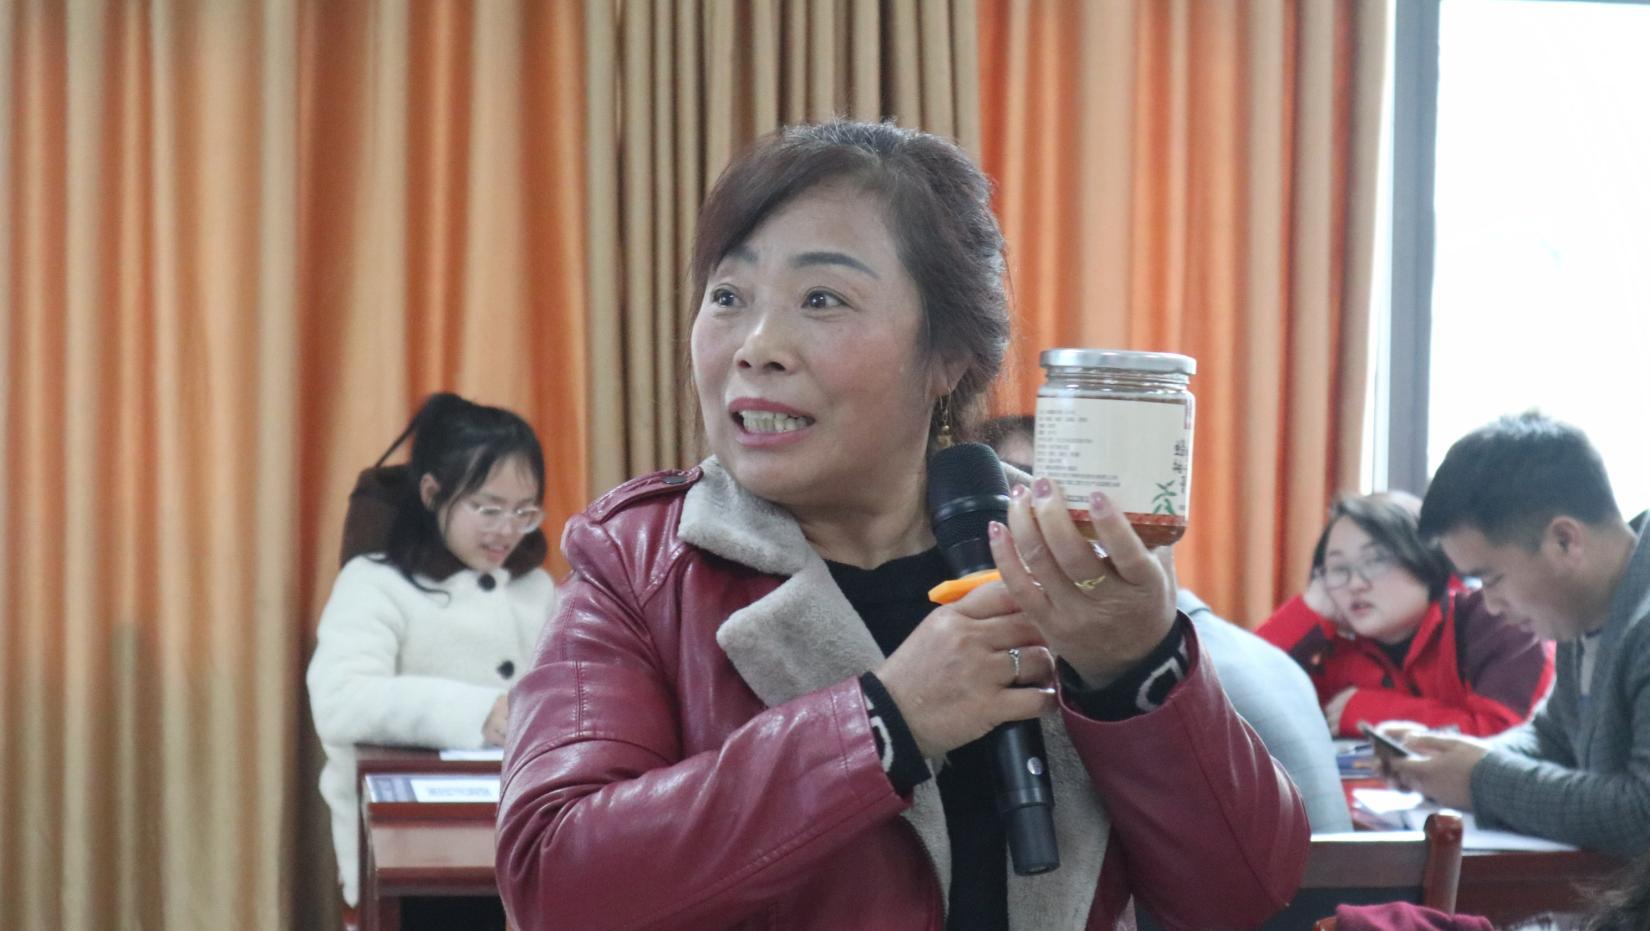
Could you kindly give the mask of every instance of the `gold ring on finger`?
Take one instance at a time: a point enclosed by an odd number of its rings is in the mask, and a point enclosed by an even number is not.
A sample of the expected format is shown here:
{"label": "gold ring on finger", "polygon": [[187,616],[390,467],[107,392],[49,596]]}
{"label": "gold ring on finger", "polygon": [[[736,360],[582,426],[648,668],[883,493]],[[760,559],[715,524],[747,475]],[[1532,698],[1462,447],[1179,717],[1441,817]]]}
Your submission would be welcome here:
{"label": "gold ring on finger", "polygon": [[1018,648],[1010,648],[1006,652],[1012,663],[1013,667],[1013,675],[1010,683],[1016,685],[1019,683],[1021,671],[1021,650]]}
{"label": "gold ring on finger", "polygon": [[1092,578],[1074,582],[1075,587],[1084,592],[1091,592],[1107,579],[1107,575],[1103,573]]}

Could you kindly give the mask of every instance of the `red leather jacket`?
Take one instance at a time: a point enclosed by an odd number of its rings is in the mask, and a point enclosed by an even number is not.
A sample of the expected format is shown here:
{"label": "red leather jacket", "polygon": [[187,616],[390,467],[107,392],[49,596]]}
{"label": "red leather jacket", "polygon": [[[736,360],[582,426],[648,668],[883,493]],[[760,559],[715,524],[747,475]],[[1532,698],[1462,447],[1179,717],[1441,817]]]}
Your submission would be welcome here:
{"label": "red leather jacket", "polygon": [[[521,929],[704,929],[940,931],[944,924],[944,897],[934,857],[901,813],[913,802],[895,793],[879,762],[860,687],[852,674],[778,703],[763,701],[729,655],[749,656],[730,629],[761,603],[780,603],[807,581],[807,569],[791,576],[717,555],[681,539],[685,493],[701,476],[699,469],[638,479],[613,491],[568,523],[562,548],[574,569],[530,670],[514,690],[498,827],[497,877],[512,922]],[[1253,926],[1289,900],[1302,874],[1309,830],[1297,791],[1230,705],[1192,642],[1192,671],[1159,709],[1118,723],[1087,720],[1062,701],[1063,724],[1112,826],[1093,880],[1070,874],[1082,896],[1061,911],[1028,919],[1040,927],[1104,929],[1132,926],[1131,896],[1139,897],[1167,928],[1219,929]],[[728,517],[727,550],[765,564],[765,534],[744,533],[737,514]],[[796,651],[766,638],[757,645],[780,659]]]}

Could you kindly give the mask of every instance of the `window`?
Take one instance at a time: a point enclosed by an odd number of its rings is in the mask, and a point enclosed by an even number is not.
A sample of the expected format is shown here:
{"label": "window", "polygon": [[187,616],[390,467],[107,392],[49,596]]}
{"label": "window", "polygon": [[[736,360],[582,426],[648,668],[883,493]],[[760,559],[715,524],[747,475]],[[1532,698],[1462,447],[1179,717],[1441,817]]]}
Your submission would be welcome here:
{"label": "window", "polygon": [[1419,490],[1456,437],[1498,416],[1534,407],[1584,428],[1604,458],[1622,510],[1628,517],[1650,506],[1650,54],[1650,3],[1553,0],[1405,0],[1397,6],[1394,116],[1392,314],[1386,366],[1391,378],[1386,483]]}

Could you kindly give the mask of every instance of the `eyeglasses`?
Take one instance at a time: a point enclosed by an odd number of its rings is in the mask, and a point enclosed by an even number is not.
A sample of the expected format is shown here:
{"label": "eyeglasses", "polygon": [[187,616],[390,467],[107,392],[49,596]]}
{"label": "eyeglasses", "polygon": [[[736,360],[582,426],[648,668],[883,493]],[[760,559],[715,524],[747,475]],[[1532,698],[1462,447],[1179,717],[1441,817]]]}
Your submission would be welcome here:
{"label": "eyeglasses", "polygon": [[1372,583],[1385,575],[1397,566],[1397,562],[1392,554],[1384,551],[1374,554],[1358,563],[1326,566],[1319,570],[1327,588],[1334,589],[1344,588],[1349,585],[1354,571],[1367,583]]}
{"label": "eyeglasses", "polygon": [[485,532],[495,532],[508,526],[511,530],[524,534],[532,532],[542,524],[544,517],[542,508],[531,506],[511,510],[499,505],[479,503],[475,498],[465,498],[464,503],[477,520],[479,528]]}

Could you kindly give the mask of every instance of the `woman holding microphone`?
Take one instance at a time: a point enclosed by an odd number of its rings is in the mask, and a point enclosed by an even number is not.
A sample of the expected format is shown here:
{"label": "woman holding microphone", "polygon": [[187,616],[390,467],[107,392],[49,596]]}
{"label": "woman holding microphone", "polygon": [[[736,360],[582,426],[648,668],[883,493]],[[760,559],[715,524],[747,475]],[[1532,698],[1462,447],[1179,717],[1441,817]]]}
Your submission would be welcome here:
{"label": "woman holding microphone", "polygon": [[[976,419],[1009,342],[1002,239],[989,209],[989,183],[953,143],[890,125],[839,122],[789,128],[764,140],[728,167],[702,209],[691,276],[699,303],[691,335],[694,378],[711,456],[695,469],[651,475],[617,487],[568,524],[563,549],[574,570],[529,671],[515,690],[498,829],[498,884],[518,928],[822,929],[1109,928],[1128,925],[1137,900],[1169,928],[1248,927],[1291,897],[1302,870],[1309,829],[1295,789],[1229,705],[1175,604],[1168,572],[1103,496],[1091,503],[1104,558],[1076,530],[1057,487],[1045,479],[1017,492],[989,542],[1003,579],[936,608],[925,592],[948,577],[924,504],[929,454]],[[1037,876],[1010,875],[979,739],[999,723],[1042,717],[1062,867]]]}

